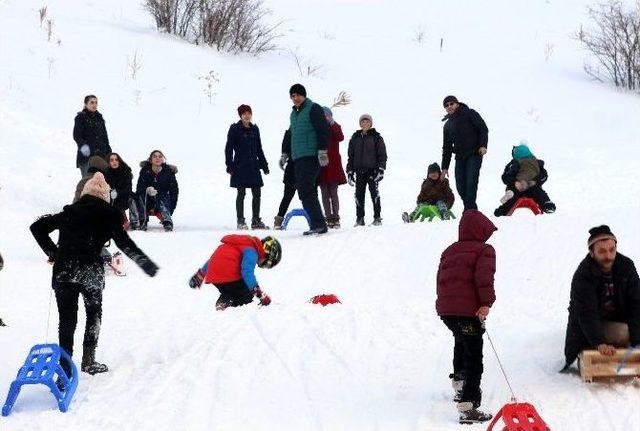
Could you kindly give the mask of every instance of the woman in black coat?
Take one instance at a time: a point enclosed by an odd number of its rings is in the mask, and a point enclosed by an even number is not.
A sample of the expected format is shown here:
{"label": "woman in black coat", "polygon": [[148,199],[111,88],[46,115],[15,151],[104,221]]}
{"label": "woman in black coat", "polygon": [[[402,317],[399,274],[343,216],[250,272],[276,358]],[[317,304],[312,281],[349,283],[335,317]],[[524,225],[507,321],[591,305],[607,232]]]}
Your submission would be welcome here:
{"label": "woman in black coat", "polygon": [[230,126],[225,149],[226,171],[231,175],[230,186],[237,189],[236,208],[238,229],[247,229],[244,214],[244,200],[246,193],[246,188],[251,188],[253,198],[252,203],[252,229],[263,229],[267,228],[261,220],[260,213],[261,188],[263,184],[260,169],[267,175],[269,172],[268,165],[262,148],[259,130],[255,124],[251,123],[252,115],[251,108],[247,105],[242,105],[237,109],[241,120]]}
{"label": "woman in black coat", "polygon": [[101,113],[97,111],[98,103],[97,97],[93,95],[89,95],[84,98],[84,109],[76,114],[73,132],[73,136],[78,148],[76,162],[76,166],[80,169],[82,178],[87,175],[88,163],[88,159],[92,156],[96,155],[106,159],[106,156],[112,152],[110,145],[104,119]]}
{"label": "woman in black coat", "polygon": [[161,220],[165,231],[169,231],[173,230],[173,225],[172,216],[177,206],[179,190],[176,177],[177,167],[166,163],[164,154],[159,150],[154,150],[146,161],[140,163],[141,169],[137,183],[136,194],[138,206],[138,212],[140,219],[140,230],[146,230],[150,212],[158,216]]}
{"label": "woman in black coat", "polygon": [[112,204],[124,214],[129,209],[130,229],[135,230],[139,228],[139,219],[134,197],[132,190],[132,184],[133,176],[132,171],[128,164],[122,160],[121,156],[117,153],[111,153],[108,157],[108,168],[105,174],[105,178],[111,189],[111,198]]}
{"label": "woman in black coat", "polygon": [[[108,371],[107,366],[95,361],[95,351],[97,346],[101,323],[102,309],[102,294],[105,284],[103,259],[101,255],[101,251],[106,242],[112,238],[120,249],[150,276],[154,276],[159,268],[136,246],[123,229],[123,216],[116,208],[109,204],[110,189],[102,174],[98,172],[85,184],[80,200],[73,204],[65,206],[61,213],[43,216],[31,225],[30,229],[37,242],[53,265],[52,287],[55,293],[59,315],[59,345],[72,357],[79,295],[83,296],[86,312],[86,324],[84,337],[81,370],[90,374],[102,373]],[[58,242],[56,245],[48,235],[55,230],[59,230]],[[62,366],[70,376],[70,364],[63,361]]]}

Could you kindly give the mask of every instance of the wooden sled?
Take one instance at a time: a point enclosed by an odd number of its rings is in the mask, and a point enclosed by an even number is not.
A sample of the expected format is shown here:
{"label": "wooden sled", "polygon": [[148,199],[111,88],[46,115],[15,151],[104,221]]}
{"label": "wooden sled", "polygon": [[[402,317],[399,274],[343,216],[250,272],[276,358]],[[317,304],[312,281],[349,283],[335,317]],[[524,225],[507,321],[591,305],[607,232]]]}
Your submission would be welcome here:
{"label": "wooden sled", "polygon": [[640,349],[636,348],[634,349],[617,349],[615,356],[606,356],[602,355],[596,350],[585,350],[579,355],[580,363],[580,373],[583,381],[589,383],[593,382],[595,378],[621,379],[640,376]]}

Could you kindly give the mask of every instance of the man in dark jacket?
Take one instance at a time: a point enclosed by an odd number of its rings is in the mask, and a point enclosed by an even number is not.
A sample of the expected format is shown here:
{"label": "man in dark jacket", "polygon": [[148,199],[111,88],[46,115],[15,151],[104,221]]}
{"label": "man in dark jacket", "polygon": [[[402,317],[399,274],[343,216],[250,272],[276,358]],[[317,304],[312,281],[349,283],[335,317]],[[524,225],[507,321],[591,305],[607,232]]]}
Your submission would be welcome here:
{"label": "man in dark jacket", "polygon": [[456,96],[448,96],[442,101],[447,114],[444,118],[443,137],[442,178],[447,177],[452,154],[456,153],[455,177],[457,190],[463,201],[465,211],[469,209],[477,209],[476,200],[480,170],[483,156],[487,153],[488,137],[488,129],[482,117],[474,110],[469,108],[466,104],[458,102]]}
{"label": "man in dark jacket", "polygon": [[481,393],[480,386],[483,369],[483,323],[495,301],[494,280],[496,265],[496,257],[494,248],[486,242],[497,229],[489,219],[476,209],[464,212],[459,225],[459,240],[447,248],[442,254],[437,275],[437,292],[436,309],[438,314],[454,336],[453,372],[450,376],[456,395],[455,399],[460,415],[460,423],[485,422],[492,416],[477,410],[481,402]]}
{"label": "man in dark jacket", "polygon": [[386,146],[383,138],[372,126],[372,116],[364,113],[359,119],[360,129],[353,134],[349,142],[348,151],[347,172],[349,184],[355,187],[356,207],[356,214],[357,218],[355,226],[364,226],[364,220],[365,210],[364,203],[366,188],[369,187],[374,210],[374,218],[373,225],[381,225],[381,207],[379,189],[379,182],[383,179],[387,160]]}
{"label": "man in dark jacket", "polygon": [[146,230],[150,212],[158,216],[161,220],[165,231],[173,231],[173,223],[172,216],[177,206],[179,191],[176,175],[177,171],[177,167],[166,163],[164,154],[158,150],[153,150],[146,161],[140,162],[141,170],[138,179],[136,193],[139,208],[138,213],[140,220],[140,230]]}
{"label": "man in dark jacket", "polygon": [[567,371],[583,349],[597,349],[602,355],[614,355],[617,347],[640,346],[640,280],[632,259],[617,252],[617,240],[607,225],[591,228],[587,244],[589,252],[578,267],[572,279],[568,321],[565,344],[565,355],[566,363],[563,371]]}
{"label": "man in dark jacket", "polygon": [[89,95],[84,98],[84,109],[78,113],[75,119],[73,133],[73,138],[77,145],[78,149],[76,161],[76,166],[80,169],[82,178],[87,175],[87,164],[90,157],[96,155],[105,158],[112,151],[110,146],[104,119],[101,113],[97,111],[98,104],[97,97],[93,95]]}
{"label": "man in dark jacket", "polygon": [[[102,305],[102,294],[104,287],[104,267],[101,255],[101,250],[106,242],[113,239],[118,247],[150,276],[154,276],[159,268],[136,246],[123,229],[123,214],[110,204],[110,189],[101,173],[96,173],[85,185],[80,200],[74,204],[65,206],[61,213],[43,216],[31,225],[31,232],[53,266],[52,286],[55,293],[59,314],[59,344],[71,357],[73,353],[74,335],[77,322],[77,311],[79,294],[83,296],[86,312],[86,321],[81,368],[83,372],[94,374],[109,371],[106,365],[96,362],[95,355],[101,325]],[[48,235],[55,230],[59,230],[58,245],[54,243]],[[70,375],[70,364],[63,361],[62,365],[66,372]]]}
{"label": "man in dark jacket", "polygon": [[317,183],[320,167],[326,167],[329,163],[327,149],[330,133],[330,129],[325,117],[323,107],[306,97],[306,89],[300,84],[294,84],[289,91],[290,97],[294,105],[290,117],[291,157],[295,164],[296,189],[303,206],[311,220],[310,230],[305,232],[304,235],[323,234],[327,232],[327,226],[318,197]]}

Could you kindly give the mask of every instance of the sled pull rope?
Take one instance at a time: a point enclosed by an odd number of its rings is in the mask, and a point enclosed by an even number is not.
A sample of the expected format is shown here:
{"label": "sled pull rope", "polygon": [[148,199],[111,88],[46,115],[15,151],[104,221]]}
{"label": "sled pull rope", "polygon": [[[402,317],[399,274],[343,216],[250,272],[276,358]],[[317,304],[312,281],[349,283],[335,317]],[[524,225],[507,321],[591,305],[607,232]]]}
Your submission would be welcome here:
{"label": "sled pull rope", "polygon": [[45,338],[45,343],[48,343],[48,338],[50,323],[51,306],[53,293],[53,289],[49,289],[50,291],[49,303],[48,308],[47,320]]}
{"label": "sled pull rope", "polygon": [[494,344],[484,322],[483,321],[482,325],[485,330],[488,339],[490,344],[498,363],[500,369],[511,393],[511,401],[516,402],[517,400],[511,384],[500,359]]}

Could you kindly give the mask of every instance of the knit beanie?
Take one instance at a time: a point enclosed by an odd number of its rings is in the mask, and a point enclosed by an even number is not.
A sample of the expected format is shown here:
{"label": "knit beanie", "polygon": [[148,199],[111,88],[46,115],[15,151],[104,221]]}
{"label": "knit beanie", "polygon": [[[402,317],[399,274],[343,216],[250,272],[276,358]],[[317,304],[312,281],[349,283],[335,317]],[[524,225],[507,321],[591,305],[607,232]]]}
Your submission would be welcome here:
{"label": "knit beanie", "polygon": [[242,104],[237,108],[238,114],[241,118],[243,114],[243,113],[247,112],[252,113],[252,110],[250,106],[245,104]]}
{"label": "knit beanie", "polygon": [[363,120],[368,120],[373,124],[372,118],[371,115],[367,114],[362,114],[359,118],[359,124],[362,123]]}
{"label": "knit beanie", "polygon": [[448,95],[450,96],[446,96],[443,101],[443,106],[447,107],[446,106],[449,102],[459,103],[458,99],[454,96],[452,95]]}
{"label": "knit beanie", "polygon": [[600,241],[613,239],[617,244],[617,240],[615,236],[607,225],[600,225],[602,226],[595,227],[589,230],[588,248],[591,249],[594,244]]}
{"label": "knit beanie", "polygon": [[324,114],[329,117],[332,118],[333,116],[332,110],[329,107],[323,106]]}
{"label": "knit beanie", "polygon": [[100,172],[96,172],[85,184],[81,193],[81,196],[90,195],[101,199],[108,203],[110,202],[110,193],[111,189],[105,179],[104,175]]}
{"label": "knit beanie", "polygon": [[289,91],[290,97],[294,94],[298,94],[304,97],[308,96],[307,95],[305,87],[301,84],[297,83],[292,86],[291,87]]}
{"label": "knit beanie", "polygon": [[440,174],[441,173],[441,169],[438,163],[433,163],[428,166],[428,170],[427,172],[428,174],[435,173],[437,173],[436,172]]}
{"label": "knit beanie", "polygon": [[521,144],[513,147],[512,152],[512,157],[515,159],[520,159],[532,157],[534,156],[526,144]]}

